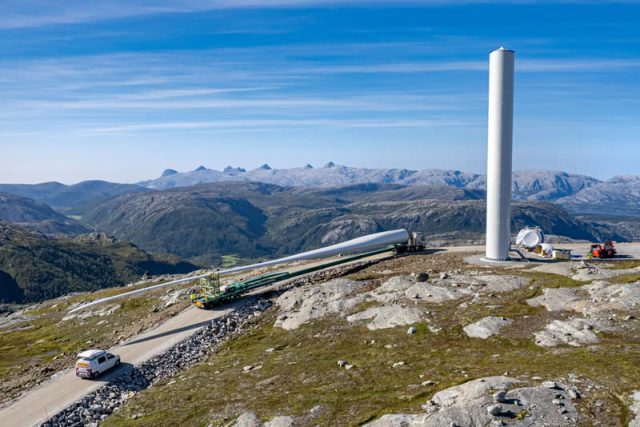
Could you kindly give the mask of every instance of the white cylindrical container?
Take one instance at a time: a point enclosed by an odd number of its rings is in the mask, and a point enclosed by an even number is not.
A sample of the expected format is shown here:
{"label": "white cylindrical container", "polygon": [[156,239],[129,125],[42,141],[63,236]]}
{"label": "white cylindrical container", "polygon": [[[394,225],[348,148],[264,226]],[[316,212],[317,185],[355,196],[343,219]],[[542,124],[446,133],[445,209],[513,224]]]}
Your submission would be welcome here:
{"label": "white cylindrical container", "polygon": [[490,260],[504,260],[508,259],[510,240],[512,162],[513,101],[514,85],[514,51],[500,48],[490,53],[489,94],[488,123],[487,199],[486,236],[486,258]]}

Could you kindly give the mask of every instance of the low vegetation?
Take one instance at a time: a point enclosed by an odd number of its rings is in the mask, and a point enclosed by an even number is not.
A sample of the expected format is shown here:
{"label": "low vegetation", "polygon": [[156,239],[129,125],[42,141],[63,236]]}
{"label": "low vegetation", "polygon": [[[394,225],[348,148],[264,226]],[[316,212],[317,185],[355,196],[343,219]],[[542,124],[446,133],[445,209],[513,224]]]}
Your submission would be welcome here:
{"label": "low vegetation", "polygon": [[[273,326],[278,308],[273,307],[259,319],[249,331],[223,344],[203,363],[175,378],[169,379],[143,392],[131,400],[102,425],[111,426],[226,425],[244,411],[252,411],[265,421],[279,415],[290,415],[314,425],[359,425],[387,413],[407,412],[418,413],[425,402],[437,391],[480,377],[505,374],[535,383],[544,380],[575,380],[584,397],[577,401],[586,426],[594,419],[607,420],[607,425],[625,425],[629,418],[627,397],[640,385],[640,328],[635,322],[621,332],[599,334],[600,344],[588,347],[541,348],[534,343],[533,334],[554,318],[568,316],[528,305],[525,300],[540,294],[542,287],[575,287],[585,284],[558,275],[528,272],[521,272],[532,279],[529,286],[512,292],[486,295],[478,299],[468,298],[430,306],[429,320],[416,325],[417,333],[408,336],[406,327],[374,331],[331,317],[305,324],[297,330],[287,331]],[[399,258],[369,268],[353,276],[374,281],[383,280],[384,270],[405,273],[419,266],[435,275],[455,264],[460,255]],[[499,336],[485,340],[468,338],[461,329],[464,325],[490,315],[514,318],[514,323]],[[351,370],[338,366],[338,359],[353,365]]]}
{"label": "low vegetation", "polygon": [[186,273],[197,269],[198,267],[175,256],[158,254],[149,254],[131,244],[117,241],[103,234],[95,233],[72,238],[61,237],[55,238],[46,236],[12,224],[0,222],[0,303],[20,303],[35,302],[57,297],[72,292],[94,291],[110,287],[117,287],[137,280],[146,273],[154,275],[180,273]]}
{"label": "low vegetation", "polygon": [[175,305],[166,308],[160,298],[167,290],[160,291],[141,297],[129,299],[125,302],[96,308],[94,316],[67,318],[69,309],[72,305],[121,292],[121,289],[110,289],[98,292],[56,299],[24,309],[13,324],[0,326],[0,403],[16,396],[23,390],[30,387],[61,369],[72,367],[77,353],[86,348],[108,348],[122,340],[132,337],[155,324],[176,314],[189,304],[186,298],[179,299]]}

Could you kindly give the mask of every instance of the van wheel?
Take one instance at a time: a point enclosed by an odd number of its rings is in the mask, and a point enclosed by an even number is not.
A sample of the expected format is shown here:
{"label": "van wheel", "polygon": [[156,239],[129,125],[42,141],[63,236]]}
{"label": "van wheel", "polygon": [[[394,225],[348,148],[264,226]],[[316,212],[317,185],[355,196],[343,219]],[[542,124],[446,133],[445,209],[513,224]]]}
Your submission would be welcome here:
{"label": "van wheel", "polygon": [[98,377],[100,373],[97,371],[93,373],[93,378],[97,378]]}

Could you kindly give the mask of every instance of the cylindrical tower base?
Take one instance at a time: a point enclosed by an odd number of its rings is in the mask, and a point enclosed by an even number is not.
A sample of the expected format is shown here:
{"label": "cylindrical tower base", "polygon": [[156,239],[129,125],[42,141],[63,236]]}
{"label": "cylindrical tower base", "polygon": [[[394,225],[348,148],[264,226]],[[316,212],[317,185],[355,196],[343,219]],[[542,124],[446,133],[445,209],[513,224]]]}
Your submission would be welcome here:
{"label": "cylindrical tower base", "polygon": [[510,241],[511,200],[512,159],[513,103],[514,81],[514,52],[501,48],[490,53],[488,133],[487,191],[486,258],[492,260],[508,260]]}

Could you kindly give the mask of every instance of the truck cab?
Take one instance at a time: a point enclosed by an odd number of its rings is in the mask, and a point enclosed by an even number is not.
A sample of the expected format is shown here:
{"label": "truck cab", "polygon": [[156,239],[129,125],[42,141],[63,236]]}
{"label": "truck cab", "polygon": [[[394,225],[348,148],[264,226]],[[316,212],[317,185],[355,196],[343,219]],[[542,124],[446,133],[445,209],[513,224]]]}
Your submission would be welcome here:
{"label": "truck cab", "polygon": [[104,350],[92,349],[81,352],[77,355],[78,359],[75,366],[76,376],[83,378],[96,378],[101,374],[119,365],[121,361],[119,356],[115,355]]}

